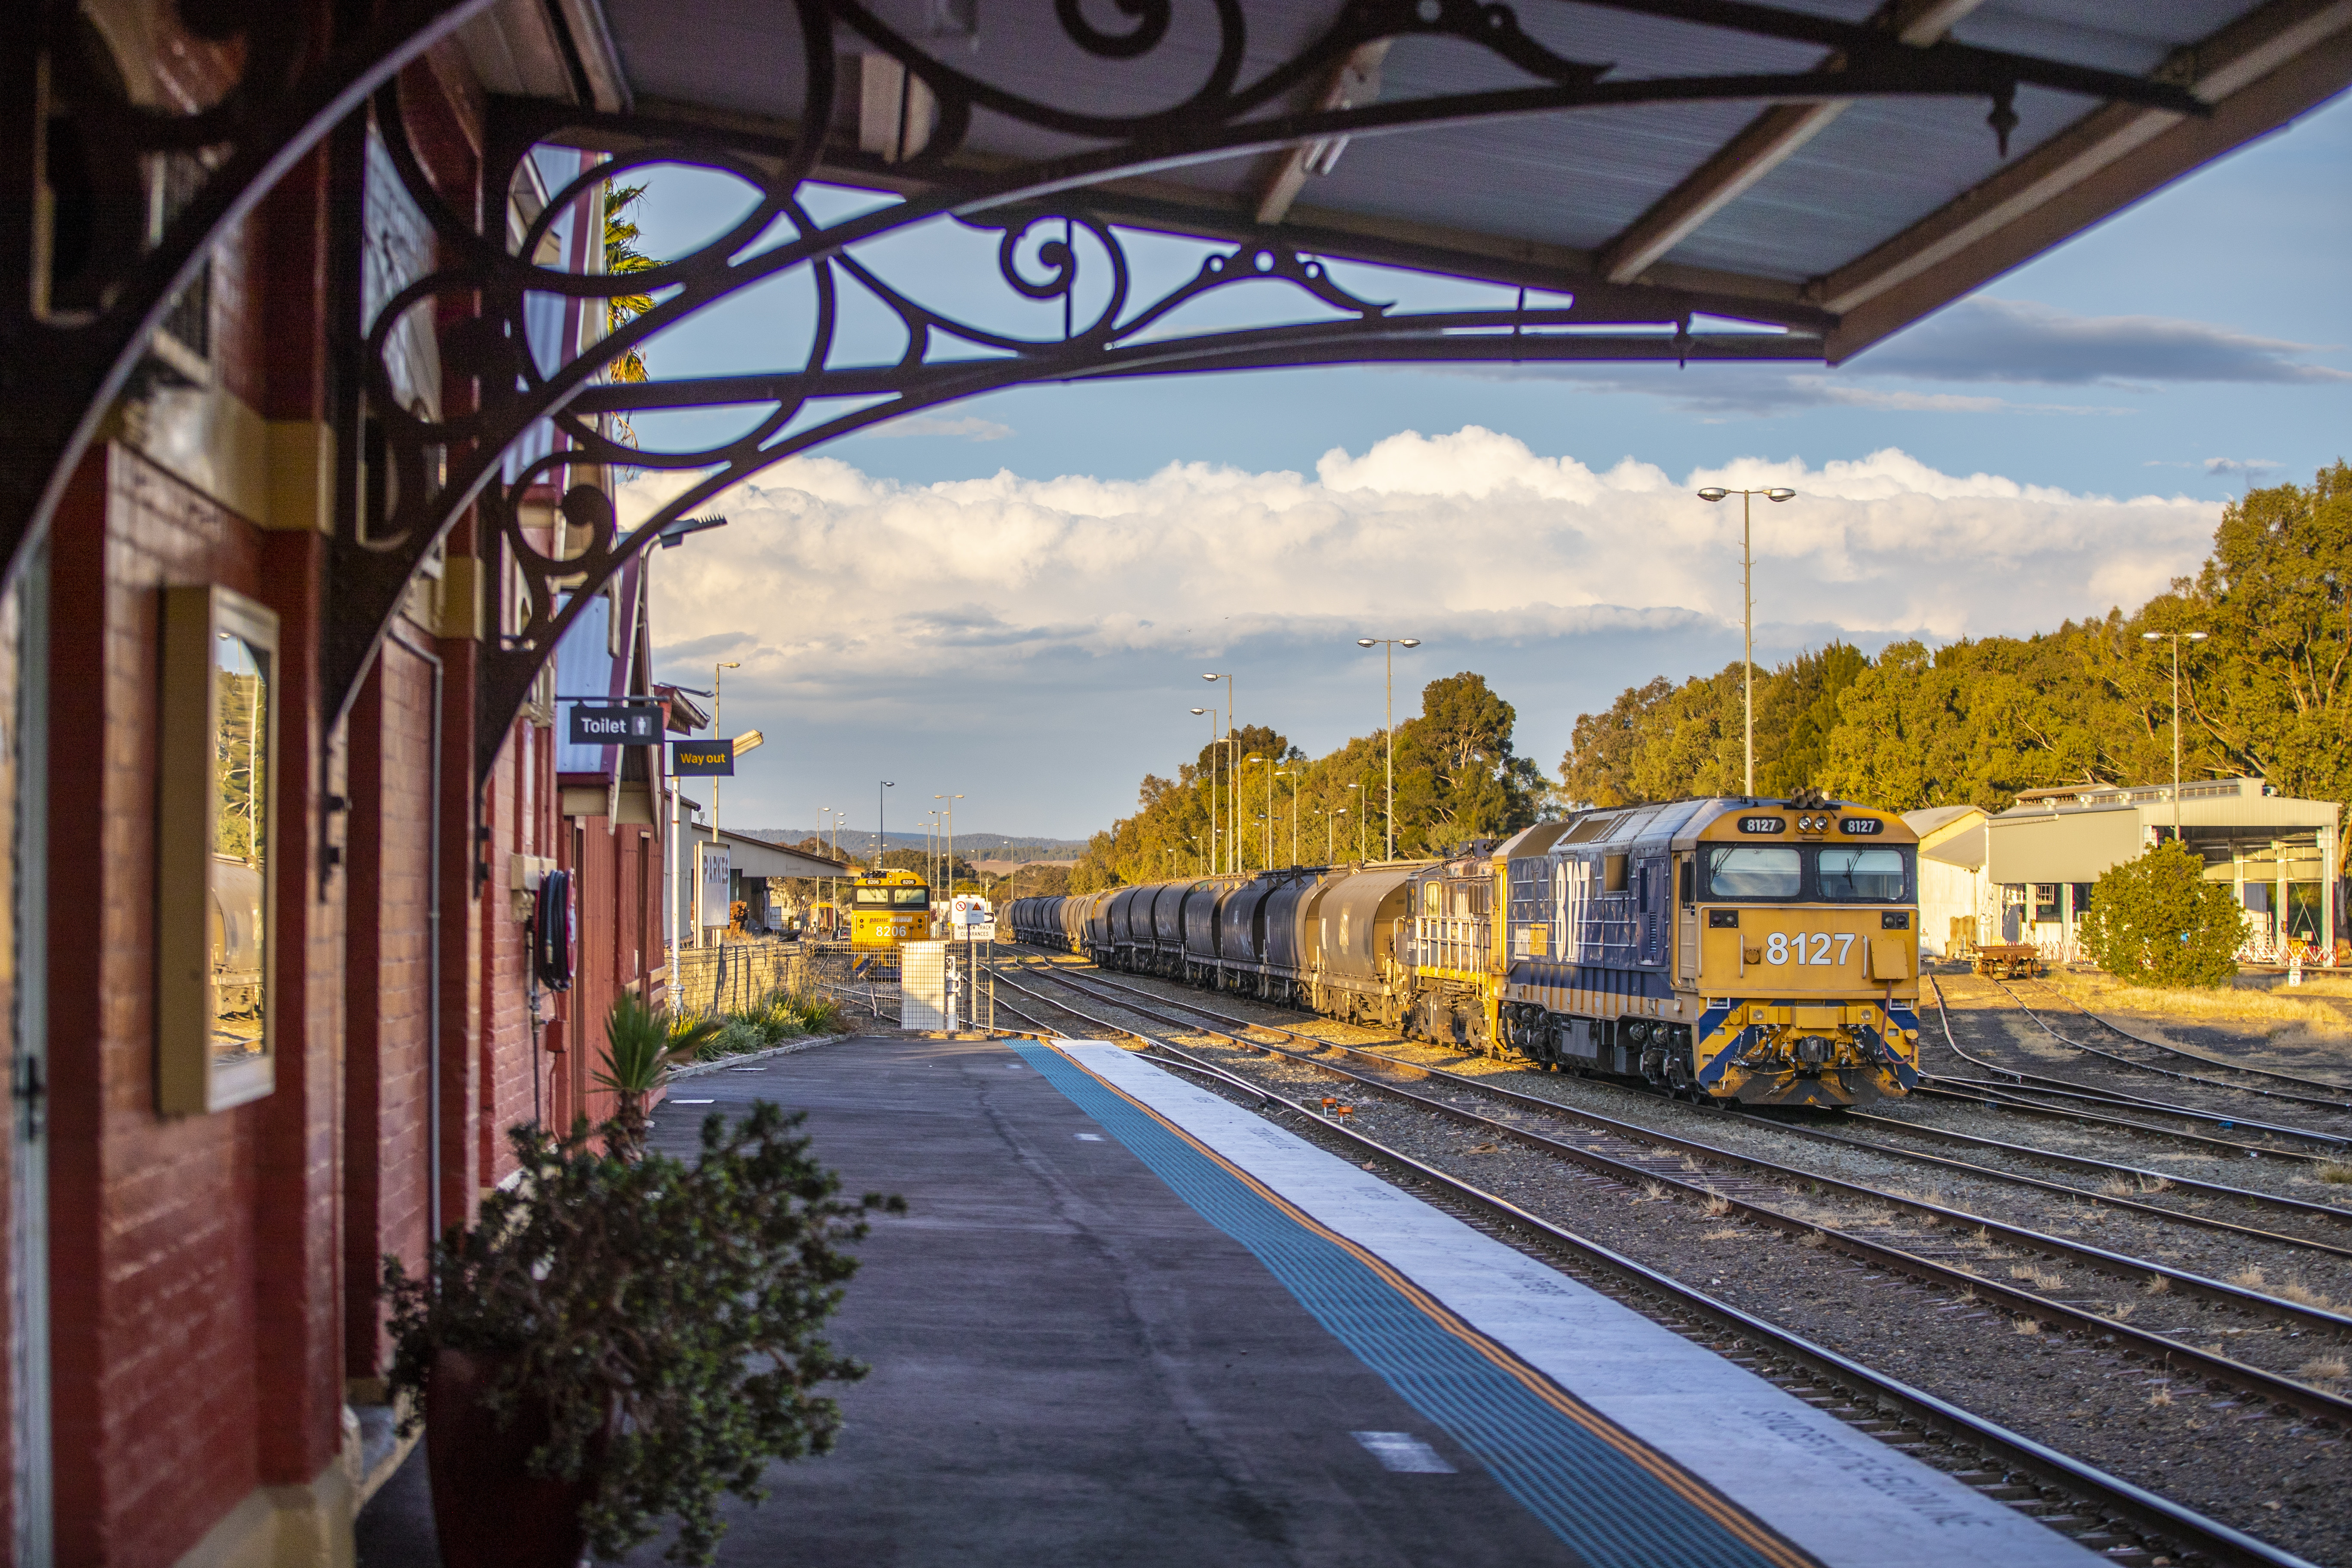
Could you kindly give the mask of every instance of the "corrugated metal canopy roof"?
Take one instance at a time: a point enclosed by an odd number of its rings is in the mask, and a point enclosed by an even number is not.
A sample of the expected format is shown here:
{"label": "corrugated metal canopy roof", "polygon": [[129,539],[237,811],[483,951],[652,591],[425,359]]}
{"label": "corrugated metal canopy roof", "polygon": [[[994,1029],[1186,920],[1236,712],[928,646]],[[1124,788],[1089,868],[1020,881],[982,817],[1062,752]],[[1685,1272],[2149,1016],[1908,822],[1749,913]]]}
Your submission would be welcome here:
{"label": "corrugated metal canopy roof", "polygon": [[[1292,152],[1249,152],[1106,181],[1087,200],[1107,217],[1197,234],[1246,238],[1278,232],[1300,248],[1570,292],[1601,280],[1693,290],[1772,310],[1827,312],[1827,357],[1840,360],[2352,84],[2352,0],[1785,0],[1753,5],[1722,0],[1524,1],[1465,13],[1513,15],[1528,37],[1560,57],[1608,67],[1602,84],[1847,68],[1846,56],[1799,35],[1818,19],[1868,25],[1927,59],[1962,45],[2185,87],[2213,108],[2203,119],[2027,81],[2017,88],[2008,155],[1996,147],[1985,94],[1775,103],[1742,99],[1578,107],[1403,130],[1360,130],[1333,165],[1283,201],[1269,196]],[[575,91],[632,103],[639,113],[787,137],[796,129],[805,79],[795,8],[774,0],[508,0],[506,10],[543,5],[584,61]],[[1164,11],[1165,37],[1127,59],[1081,49],[1045,5],[987,0],[869,0],[870,12],[942,65],[993,88],[1079,114],[1129,115],[1180,103],[1213,73],[1221,41],[1216,5],[1081,6],[1107,34],[1149,30]],[[918,178],[858,148],[854,72],[821,178],[917,191],[998,176],[1008,165],[1101,149],[1104,141],[978,109],[957,154]],[[1354,107],[1543,84],[1509,60],[1463,38],[1407,34],[1374,52]],[[1340,0],[1243,0],[1242,83],[1299,56],[1349,10]],[[1312,111],[1345,84],[1328,70],[1250,111],[1255,118]],[[835,49],[845,59],[874,46],[836,22]],[[1465,10],[1455,0],[1420,0],[1423,19]],[[551,96],[520,78],[494,89]]]}

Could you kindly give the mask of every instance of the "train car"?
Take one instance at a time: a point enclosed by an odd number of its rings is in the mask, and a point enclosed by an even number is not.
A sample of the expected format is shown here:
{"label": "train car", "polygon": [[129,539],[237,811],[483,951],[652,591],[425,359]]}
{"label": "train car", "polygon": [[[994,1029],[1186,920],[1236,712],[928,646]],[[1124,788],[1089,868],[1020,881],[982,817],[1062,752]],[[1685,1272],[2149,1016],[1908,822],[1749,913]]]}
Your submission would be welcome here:
{"label": "train car", "polygon": [[[1465,858],[1421,879],[1412,946],[1421,994],[1413,1021],[1431,1034],[1560,1067],[1643,1079],[1688,1099],[1761,1105],[1853,1106],[1905,1094],[1917,1083],[1916,837],[1897,816],[1815,795],[1778,802],[1717,798],[1588,812],[1528,829],[1483,858]],[[1483,973],[1492,1008],[1482,1019],[1474,1000]]]}
{"label": "train car", "polygon": [[859,873],[846,879],[850,904],[850,938],[853,948],[892,949],[908,941],[927,939],[930,924],[930,891],[921,877],[908,870],[887,869],[877,872]]}

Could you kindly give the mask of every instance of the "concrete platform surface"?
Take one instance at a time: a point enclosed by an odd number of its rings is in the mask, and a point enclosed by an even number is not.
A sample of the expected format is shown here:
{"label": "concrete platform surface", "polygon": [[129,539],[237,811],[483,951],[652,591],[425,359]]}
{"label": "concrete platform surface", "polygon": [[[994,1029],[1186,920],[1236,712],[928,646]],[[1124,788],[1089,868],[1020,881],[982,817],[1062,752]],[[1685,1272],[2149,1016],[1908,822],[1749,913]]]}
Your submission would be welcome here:
{"label": "concrete platform surface", "polygon": [[[762,1098],[807,1111],[819,1152],[851,1189],[899,1192],[911,1213],[877,1221],[834,1337],[875,1372],[839,1392],[847,1426],[832,1456],[773,1469],[766,1504],[734,1508],[721,1562],[748,1564],[1591,1564],[1595,1568],[2082,1564],[2093,1556],[1262,1119],[1115,1047],[863,1037],[684,1083],[654,1119],[656,1146],[690,1156],[701,1116]],[[417,1568],[436,1562],[420,1454],[379,1494],[362,1521],[362,1568]]]}

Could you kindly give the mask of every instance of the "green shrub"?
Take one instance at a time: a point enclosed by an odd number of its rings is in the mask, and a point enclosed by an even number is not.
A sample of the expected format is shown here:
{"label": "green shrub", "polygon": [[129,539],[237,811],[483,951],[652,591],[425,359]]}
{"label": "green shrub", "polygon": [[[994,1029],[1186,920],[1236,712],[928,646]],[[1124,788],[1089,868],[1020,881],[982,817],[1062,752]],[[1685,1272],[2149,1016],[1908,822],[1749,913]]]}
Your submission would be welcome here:
{"label": "green shrub", "polygon": [[[724,1527],[716,1511],[722,1492],[758,1501],[765,1464],[829,1449],[841,1419],[823,1384],[864,1376],[865,1367],[836,1355],[821,1332],[856,1263],[843,1248],[866,1235],[866,1211],[905,1212],[898,1197],[841,1197],[836,1176],[814,1160],[799,1115],[761,1101],[734,1125],[714,1111],[704,1121],[697,1160],[600,1152],[623,1140],[609,1127],[557,1139],[531,1125],[509,1131],[522,1180],[483,1199],[475,1223],[433,1243],[427,1277],[411,1279],[394,1256],[383,1260],[395,1353],[387,1384],[407,1400],[403,1433],[417,1430],[435,1353],[443,1347],[487,1355],[503,1366],[485,1402],[506,1423],[530,1400],[544,1405],[551,1436],[528,1458],[533,1473],[572,1480],[593,1475],[595,1489],[582,1515],[595,1556],[616,1560],[676,1518],[671,1561],[708,1565]],[[593,1447],[612,1429],[600,1462]]]}
{"label": "green shrub", "polygon": [[2202,858],[2168,840],[2133,860],[2112,867],[2096,883],[2090,910],[2077,924],[2080,942],[2105,971],[2134,983],[2166,987],[2211,987],[2228,984],[2237,973],[2235,952],[2246,938],[2246,920],[2229,886],[2205,880]]}

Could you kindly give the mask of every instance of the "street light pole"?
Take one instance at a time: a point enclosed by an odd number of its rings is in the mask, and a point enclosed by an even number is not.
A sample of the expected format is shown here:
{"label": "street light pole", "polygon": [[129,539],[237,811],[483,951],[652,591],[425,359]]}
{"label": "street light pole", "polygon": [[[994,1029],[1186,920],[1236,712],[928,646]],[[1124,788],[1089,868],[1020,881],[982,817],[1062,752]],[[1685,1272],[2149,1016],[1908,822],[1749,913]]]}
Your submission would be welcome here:
{"label": "street light pole", "polygon": [[[723,717],[723,671],[728,668],[740,668],[740,661],[727,661],[714,664],[714,687],[713,733],[715,738],[724,738]],[[715,845],[719,826],[719,779],[715,776],[711,779],[711,803],[710,824]]]}
{"label": "street light pole", "polygon": [[[1209,768],[1209,790],[1212,811],[1212,841],[1213,845],[1220,818],[1217,775],[1220,752],[1216,731],[1216,721],[1213,710],[1194,707],[1190,710],[1196,716],[1206,715],[1209,720],[1212,736],[1208,750]],[[1218,868],[1213,859],[1209,868],[1211,874],[1214,875]]]}
{"label": "street light pole", "polygon": [[1384,711],[1384,731],[1386,741],[1387,800],[1384,859],[1394,860],[1393,786],[1393,650],[1398,647],[1411,648],[1420,647],[1420,639],[1411,637],[1398,638],[1378,638],[1360,637],[1357,641],[1360,647],[1383,646],[1386,663],[1386,691]]}
{"label": "street light pole", "polygon": [[[1227,687],[1227,706],[1225,728],[1225,739],[1231,743],[1234,731],[1233,719],[1237,682],[1234,672],[1220,673],[1204,673],[1202,679],[1213,684],[1222,680]],[[1236,870],[1238,867],[1239,780],[1237,764],[1230,770],[1232,781],[1231,814],[1229,819],[1236,827],[1232,837],[1234,847],[1233,858]]]}
{"label": "street light pole", "polygon": [[1755,798],[1753,759],[1752,645],[1752,541],[1750,511],[1751,498],[1759,493],[1777,503],[1791,500],[1797,492],[1786,488],[1731,490],[1722,487],[1707,487],[1696,492],[1700,499],[1717,503],[1734,492],[1743,497],[1743,592],[1744,795]]}
{"label": "street light pole", "polygon": [[895,781],[879,780],[877,784],[877,836],[875,855],[875,870],[877,875],[884,869],[882,858],[887,842],[887,820],[884,792],[888,788],[895,787]]}
{"label": "street light pole", "polygon": [[2193,642],[2207,640],[2208,633],[2199,631],[2187,633],[2174,632],[2168,633],[2148,632],[2142,634],[2144,640],[2154,641],[2169,638],[2172,651],[2172,736],[2173,767],[2172,798],[2175,840],[2179,842],[2181,834],[2180,793],[2181,754],[2179,697],[2179,661],[2180,643],[2184,639]]}

